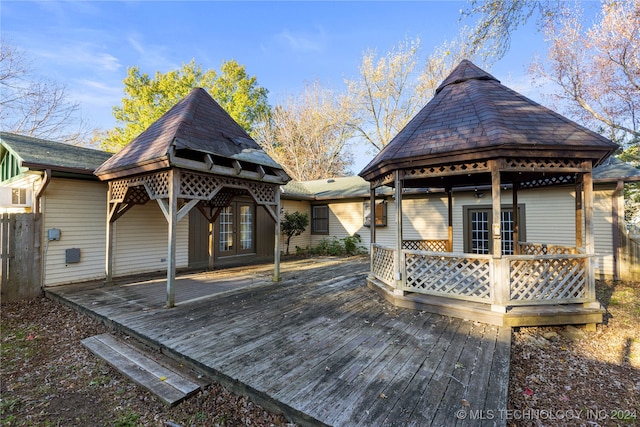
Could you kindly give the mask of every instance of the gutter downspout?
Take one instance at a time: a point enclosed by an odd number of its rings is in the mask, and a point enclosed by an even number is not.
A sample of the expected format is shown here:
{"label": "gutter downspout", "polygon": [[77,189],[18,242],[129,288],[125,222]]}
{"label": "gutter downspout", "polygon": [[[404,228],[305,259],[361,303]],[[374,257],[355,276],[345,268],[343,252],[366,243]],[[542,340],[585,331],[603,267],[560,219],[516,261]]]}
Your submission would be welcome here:
{"label": "gutter downspout", "polygon": [[40,201],[46,189],[51,181],[52,175],[52,170],[47,168],[44,172],[43,180],[40,186],[35,195],[35,199],[34,203],[36,208],[34,209],[35,213],[40,213]]}
{"label": "gutter downspout", "polygon": [[[45,169],[44,174],[43,180],[35,195],[35,201],[34,199],[35,208],[34,210],[36,214],[40,214],[41,208],[40,210],[41,199],[46,189],[51,181],[52,175],[52,169]],[[47,239],[44,245],[44,249],[42,254],[41,263],[41,271],[40,286],[43,291],[45,287],[46,271],[46,259],[49,241]],[[44,218],[41,222],[41,228],[40,232],[41,238],[41,248],[42,244],[44,225]]]}

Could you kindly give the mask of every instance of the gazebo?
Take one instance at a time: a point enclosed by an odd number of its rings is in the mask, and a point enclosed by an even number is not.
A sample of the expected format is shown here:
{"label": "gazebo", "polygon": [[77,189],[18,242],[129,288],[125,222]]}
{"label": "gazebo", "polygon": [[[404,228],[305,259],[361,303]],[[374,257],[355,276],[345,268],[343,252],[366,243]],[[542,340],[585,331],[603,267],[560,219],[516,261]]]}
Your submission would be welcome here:
{"label": "gazebo", "polygon": [[[106,257],[106,282],[113,280],[113,223],[133,207],[154,200],[158,203],[168,223],[167,292],[167,308],[175,305],[176,249],[176,225],[195,206],[211,224],[235,196],[248,195],[259,205],[263,206],[275,222],[274,280],[279,281],[280,187],[291,179],[226,112],[203,88],[196,88],[120,151],[100,166],[94,173],[102,180],[108,182]],[[212,269],[213,256],[211,252],[209,265]]]}
{"label": "gazebo", "polygon": [[[359,174],[370,183],[371,207],[375,205],[376,189],[385,186],[394,187],[396,211],[395,247],[376,244],[375,227],[371,227],[371,264],[369,286],[379,291],[396,304],[504,325],[521,325],[571,323],[595,324],[602,321],[602,311],[596,299],[592,259],[594,251],[592,170],[618,148],[616,144],[504,86],[495,77],[464,59],[437,89],[433,98]],[[575,187],[575,246],[561,246],[537,242],[523,242],[519,240],[518,193],[529,189],[569,184]],[[403,240],[402,198],[405,191],[426,193],[438,189],[447,193],[448,219],[442,226],[448,229],[448,240]],[[456,192],[481,187],[491,191],[491,212],[486,223],[493,226],[476,228],[471,253],[453,253],[453,211]],[[514,212],[507,225],[503,212],[505,204]],[[510,189],[512,200],[503,200],[502,193]]]}

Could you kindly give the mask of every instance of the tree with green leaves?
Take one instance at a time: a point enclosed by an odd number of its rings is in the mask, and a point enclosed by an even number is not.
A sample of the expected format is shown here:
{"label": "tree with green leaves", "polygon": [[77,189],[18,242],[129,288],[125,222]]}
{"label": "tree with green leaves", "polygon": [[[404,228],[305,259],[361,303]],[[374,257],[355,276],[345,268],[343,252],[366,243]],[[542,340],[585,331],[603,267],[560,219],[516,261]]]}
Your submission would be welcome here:
{"label": "tree with green leaves", "polygon": [[220,74],[212,69],[203,71],[202,67],[192,60],[179,69],[164,73],[156,72],[153,78],[141,72],[139,67],[129,67],[127,77],[123,80],[125,96],[120,105],[113,108],[113,112],[118,124],[114,129],[109,130],[102,144],[103,148],[110,151],[117,151],[135,138],[196,87],[202,87],[250,134],[258,117],[270,110],[267,98],[268,90],[259,85],[255,76],[249,76],[244,66],[233,60],[222,63]]}
{"label": "tree with green leaves", "polygon": [[291,213],[287,212],[284,214],[284,218],[281,223],[281,233],[287,237],[286,242],[286,253],[288,256],[289,252],[290,241],[292,237],[301,235],[306,229],[309,224],[309,218],[307,213],[301,213],[296,211]]}

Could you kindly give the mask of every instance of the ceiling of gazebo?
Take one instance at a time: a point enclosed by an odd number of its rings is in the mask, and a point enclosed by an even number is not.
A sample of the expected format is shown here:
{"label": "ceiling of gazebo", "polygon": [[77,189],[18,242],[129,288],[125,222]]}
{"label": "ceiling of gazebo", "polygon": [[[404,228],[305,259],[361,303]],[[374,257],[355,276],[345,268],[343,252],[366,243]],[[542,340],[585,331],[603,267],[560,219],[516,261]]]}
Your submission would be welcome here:
{"label": "ceiling of gazebo", "polygon": [[368,181],[389,182],[389,174],[397,170],[403,171],[405,185],[413,187],[451,187],[486,184],[492,181],[486,161],[500,160],[503,182],[536,182],[542,185],[565,183],[601,162],[618,148],[615,143],[538,104],[522,95],[504,86],[494,77],[465,59],[454,70],[437,89],[434,97],[388,144],[359,174]]}
{"label": "ceiling of gazebo", "polygon": [[175,167],[199,171],[219,175],[285,184],[289,178],[278,163],[272,160],[233,118],[202,88],[194,88],[189,94],[120,151],[99,167],[94,173],[102,180],[121,178]]}

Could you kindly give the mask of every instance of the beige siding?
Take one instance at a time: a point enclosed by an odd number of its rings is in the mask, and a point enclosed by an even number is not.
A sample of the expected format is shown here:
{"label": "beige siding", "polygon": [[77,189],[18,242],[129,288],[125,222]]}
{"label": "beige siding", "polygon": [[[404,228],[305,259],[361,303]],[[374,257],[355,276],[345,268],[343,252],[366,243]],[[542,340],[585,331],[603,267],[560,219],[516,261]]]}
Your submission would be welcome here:
{"label": "beige siding", "polygon": [[[157,202],[151,201],[144,205],[134,207],[115,222],[114,252],[115,256],[114,276],[118,276],[163,270],[167,269],[168,239],[168,224]],[[176,265],[179,268],[188,266],[188,214],[178,224],[177,236]]]}
{"label": "beige siding", "polygon": [[595,260],[595,270],[596,278],[613,278],[614,266],[613,241],[612,199],[615,187],[603,188],[596,187],[594,205],[594,236],[596,257]]}
{"label": "beige siding", "polygon": [[363,199],[328,203],[329,209],[329,235],[311,235],[311,245],[316,246],[324,239],[332,240],[333,238],[340,239],[351,236],[357,233],[362,239],[361,245],[368,248],[369,240],[369,228],[364,226],[363,211]]}
{"label": "beige siding", "polygon": [[[54,178],[46,189],[43,210],[44,217],[43,236],[44,248],[46,252],[43,257],[45,280],[45,286],[52,286],[69,283],[103,278],[105,269],[106,197],[107,187],[104,183]],[[79,248],[81,253],[80,263],[65,264],[65,249]],[[61,237],[59,241],[47,241],[47,230],[53,228],[61,229]]]}
{"label": "beige siding", "polygon": [[[54,179],[47,188],[44,199],[44,237],[46,252],[44,257],[45,273],[45,287],[104,278],[105,273],[106,219],[106,199],[107,185],[103,183],[68,179]],[[133,208],[115,222],[114,255],[114,276],[163,270],[167,268],[167,222],[156,202],[150,202],[145,205]],[[188,215],[178,225],[177,267],[184,267],[188,266]],[[81,259],[79,263],[65,264],[65,249],[79,248],[81,252]],[[61,230],[61,240],[47,242],[47,229],[56,228]]]}
{"label": "beige siding", "polygon": [[[307,201],[296,201],[285,199],[281,199],[281,208],[282,212],[291,213],[295,212],[306,213],[309,219],[309,224],[304,232],[299,236],[292,237],[290,244],[290,253],[295,254],[296,246],[304,249],[309,248],[311,241],[311,220],[310,203]],[[281,250],[284,254],[286,250],[286,236],[281,236]]]}

